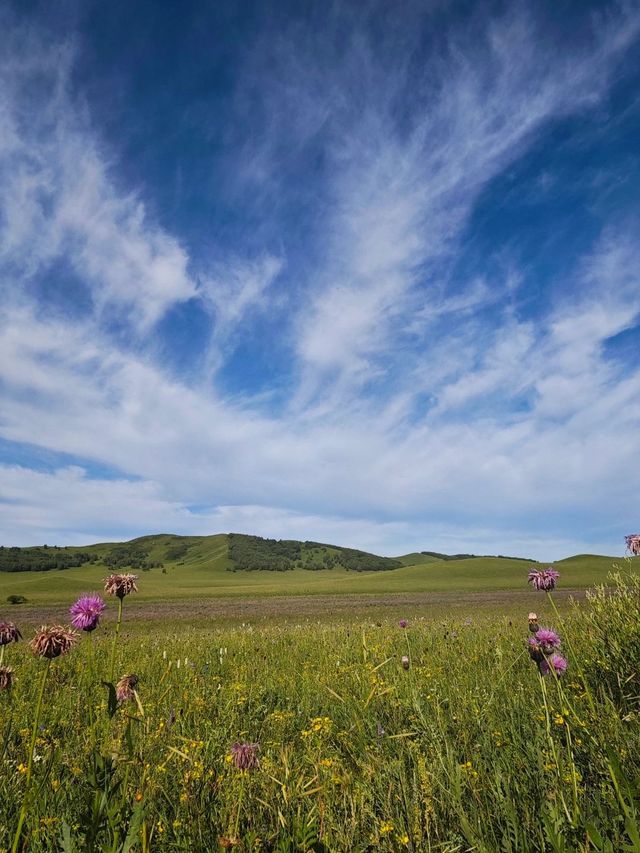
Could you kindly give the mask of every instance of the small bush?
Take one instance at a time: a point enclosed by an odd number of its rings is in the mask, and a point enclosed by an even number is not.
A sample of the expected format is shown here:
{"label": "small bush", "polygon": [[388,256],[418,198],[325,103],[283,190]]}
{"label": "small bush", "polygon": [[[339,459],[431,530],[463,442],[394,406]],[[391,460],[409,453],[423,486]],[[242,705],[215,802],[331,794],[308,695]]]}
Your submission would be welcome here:
{"label": "small bush", "polygon": [[7,603],[14,605],[27,603],[27,597],[20,595],[12,594],[7,597]]}

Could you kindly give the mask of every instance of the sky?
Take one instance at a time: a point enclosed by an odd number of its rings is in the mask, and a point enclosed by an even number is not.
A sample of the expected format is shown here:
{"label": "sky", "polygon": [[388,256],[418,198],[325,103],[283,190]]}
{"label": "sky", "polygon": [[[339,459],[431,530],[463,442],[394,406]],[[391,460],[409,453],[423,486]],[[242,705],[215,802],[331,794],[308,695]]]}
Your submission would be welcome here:
{"label": "sky", "polygon": [[11,1],[0,8],[0,504],[1,544],[81,544],[162,532],[199,535],[230,531],[328,542],[391,555],[417,550],[513,554],[549,561],[580,552],[623,554],[624,536],[640,527],[640,4],[636,2],[355,2],[155,2]]}

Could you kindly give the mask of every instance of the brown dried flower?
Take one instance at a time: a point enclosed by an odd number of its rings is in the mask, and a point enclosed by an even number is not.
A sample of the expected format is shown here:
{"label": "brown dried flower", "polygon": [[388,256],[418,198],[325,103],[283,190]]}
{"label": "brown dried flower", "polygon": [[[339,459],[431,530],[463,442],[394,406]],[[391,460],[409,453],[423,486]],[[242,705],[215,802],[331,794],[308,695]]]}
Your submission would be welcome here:
{"label": "brown dried flower", "polygon": [[116,696],[119,703],[123,703],[135,699],[135,689],[139,680],[137,675],[133,674],[122,677],[116,684]]}
{"label": "brown dried flower", "polygon": [[8,690],[12,687],[13,681],[13,670],[9,667],[4,666],[0,666],[0,691]]}
{"label": "brown dried flower", "polygon": [[78,636],[76,632],[64,626],[58,625],[52,626],[42,626],[36,633],[30,644],[30,648],[34,655],[43,657],[48,659],[52,659],[67,653],[72,647]]}
{"label": "brown dried flower", "polygon": [[235,767],[240,770],[254,770],[260,767],[259,753],[260,747],[259,743],[236,742],[231,747],[230,753],[232,762]]}
{"label": "brown dried flower", "polygon": [[136,583],[138,576],[133,574],[126,573],[124,574],[113,574],[106,578],[104,589],[108,594],[116,596],[122,600],[127,595],[138,590]]}
{"label": "brown dried flower", "polygon": [[0,646],[8,645],[12,642],[16,642],[23,637],[18,629],[13,622],[4,622],[0,622]]}

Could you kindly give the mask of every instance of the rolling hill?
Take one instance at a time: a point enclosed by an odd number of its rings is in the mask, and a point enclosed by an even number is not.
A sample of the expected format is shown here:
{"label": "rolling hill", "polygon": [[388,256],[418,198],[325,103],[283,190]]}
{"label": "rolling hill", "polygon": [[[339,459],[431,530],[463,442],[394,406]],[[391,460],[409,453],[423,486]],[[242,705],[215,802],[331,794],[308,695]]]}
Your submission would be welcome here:
{"label": "rolling hill", "polygon": [[[29,603],[65,601],[87,590],[100,588],[105,575],[113,571],[132,571],[140,575],[140,599],[191,599],[204,597],[330,594],[361,594],[384,595],[396,593],[513,590],[526,590],[526,575],[529,563],[522,558],[448,555],[420,551],[395,558],[382,557],[357,550],[308,541],[266,539],[238,534],[186,537],[160,533],[124,542],[100,543],[88,546],[61,548],[51,546],[18,549],[0,548],[0,603],[12,595],[24,596]],[[640,557],[632,560],[598,555],[577,555],[554,563],[561,572],[564,589],[580,589],[604,581],[616,561],[627,568],[640,569]]]}

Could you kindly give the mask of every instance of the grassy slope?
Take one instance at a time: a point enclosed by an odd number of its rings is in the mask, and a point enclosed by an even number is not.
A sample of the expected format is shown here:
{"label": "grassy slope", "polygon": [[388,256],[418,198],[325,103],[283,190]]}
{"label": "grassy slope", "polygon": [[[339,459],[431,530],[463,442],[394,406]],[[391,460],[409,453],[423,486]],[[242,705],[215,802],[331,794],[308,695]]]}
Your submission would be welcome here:
{"label": "grassy slope", "polygon": [[[140,599],[166,599],[239,596],[252,597],[275,595],[334,594],[375,594],[447,591],[461,592],[526,589],[527,562],[501,558],[480,558],[452,561],[435,560],[384,572],[358,573],[335,569],[323,571],[255,572],[226,571],[231,565],[227,552],[227,535],[220,534],[207,537],[188,537],[189,551],[183,559],[166,564],[166,575],[158,567],[140,574]],[[9,594],[25,595],[30,603],[62,603],[85,591],[100,589],[103,577],[111,571],[101,563],[60,571],[19,573],[0,573],[0,604],[4,613],[8,607],[2,606]],[[614,562],[623,563],[623,559],[593,555],[580,555],[556,563],[562,574],[562,588],[582,588],[604,581]],[[149,559],[162,559],[168,544],[175,542],[175,537],[157,536]],[[112,546],[108,542],[91,547],[96,554],[106,554]],[[636,570],[640,569],[640,559],[633,560]],[[415,555],[404,555],[409,559]]]}

